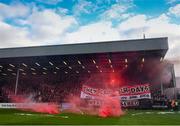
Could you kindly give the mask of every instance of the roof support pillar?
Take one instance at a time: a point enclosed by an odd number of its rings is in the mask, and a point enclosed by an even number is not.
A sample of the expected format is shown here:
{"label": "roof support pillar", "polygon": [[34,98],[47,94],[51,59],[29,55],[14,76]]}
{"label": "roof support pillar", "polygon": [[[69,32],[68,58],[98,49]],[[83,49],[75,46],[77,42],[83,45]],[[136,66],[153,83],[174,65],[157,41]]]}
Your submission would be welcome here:
{"label": "roof support pillar", "polygon": [[15,96],[17,94],[18,88],[19,76],[19,67],[17,70],[16,78],[15,91]]}

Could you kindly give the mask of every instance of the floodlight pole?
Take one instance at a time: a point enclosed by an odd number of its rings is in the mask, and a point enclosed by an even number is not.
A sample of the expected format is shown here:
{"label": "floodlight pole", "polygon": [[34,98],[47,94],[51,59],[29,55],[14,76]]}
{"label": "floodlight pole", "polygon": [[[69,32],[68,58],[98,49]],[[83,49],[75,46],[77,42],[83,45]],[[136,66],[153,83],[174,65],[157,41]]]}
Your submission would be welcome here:
{"label": "floodlight pole", "polygon": [[164,90],[162,78],[163,75],[161,71],[159,78],[160,78],[160,87],[161,95],[164,95]]}
{"label": "floodlight pole", "polygon": [[174,94],[174,99],[177,99],[176,92],[176,80],[174,68],[174,64],[172,64],[171,69],[172,80],[173,86],[173,94],[174,92],[173,96]]}
{"label": "floodlight pole", "polygon": [[164,90],[162,80],[162,78],[160,78],[161,88],[161,95],[164,95]]}
{"label": "floodlight pole", "polygon": [[18,88],[19,76],[19,68],[17,70],[16,79],[15,92],[15,96],[17,93]]}

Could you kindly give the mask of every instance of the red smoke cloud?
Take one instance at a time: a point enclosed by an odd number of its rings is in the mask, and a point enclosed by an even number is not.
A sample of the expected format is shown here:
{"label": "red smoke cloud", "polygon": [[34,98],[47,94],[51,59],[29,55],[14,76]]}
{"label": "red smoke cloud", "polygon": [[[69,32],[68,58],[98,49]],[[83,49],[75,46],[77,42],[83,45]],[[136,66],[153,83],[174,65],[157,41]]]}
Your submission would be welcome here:
{"label": "red smoke cloud", "polygon": [[83,114],[93,115],[97,115],[101,117],[119,116],[124,115],[124,112],[122,111],[120,101],[118,97],[114,96],[113,95],[115,94],[112,94],[112,96],[98,96],[98,98],[93,100],[98,102],[98,105],[89,105],[87,101],[86,103],[86,100],[82,100],[79,96],[72,96],[68,98],[70,100],[68,101],[72,106],[67,111],[69,112]]}
{"label": "red smoke cloud", "polygon": [[17,105],[17,109],[24,110],[26,110],[34,112],[45,113],[52,114],[56,114],[60,113],[58,105],[54,103],[38,103],[34,102],[31,98],[27,98],[23,96],[19,96],[13,95],[9,98],[11,98],[12,102],[17,103],[22,103],[21,106],[18,107]]}
{"label": "red smoke cloud", "polygon": [[[124,114],[124,112],[122,111],[118,92],[111,92],[113,93],[107,96],[105,95],[98,96],[94,99],[90,99],[98,103],[98,105],[93,105],[87,104],[90,102],[86,99],[81,99],[80,96],[76,95],[77,96],[72,95],[68,95],[70,96],[66,98],[66,101],[71,104],[71,107],[66,111],[73,113],[85,114],[92,115],[97,115],[101,117],[120,116]],[[60,113],[60,108],[59,110],[58,104],[54,103],[40,103],[34,102],[32,98],[23,96],[16,95],[18,96],[12,95],[11,96],[11,102],[18,103],[25,103],[25,106],[17,109],[32,111],[32,112],[36,112],[52,114],[56,114]],[[120,82],[118,76],[119,75],[113,74],[100,74],[102,75],[98,75],[90,77],[89,82],[84,84],[92,83],[93,84],[98,84],[97,86],[98,88],[116,90],[114,89],[118,88]]]}
{"label": "red smoke cloud", "polygon": [[113,97],[106,96],[101,98],[104,100],[102,100],[103,102],[99,109],[99,111],[98,115],[101,117],[117,116],[120,116],[124,114],[124,112],[122,111],[120,102],[118,97],[117,96]]}
{"label": "red smoke cloud", "polygon": [[[119,92],[112,92],[114,91],[118,88],[120,83],[120,79],[119,76],[113,73],[109,74],[105,74],[101,73],[102,74],[97,74],[90,77],[90,79],[86,82],[84,84],[89,86],[101,89],[108,89],[113,91],[107,96],[106,94],[102,94],[94,97],[94,98],[81,99],[80,96],[72,96],[72,95],[66,98],[68,101],[72,106],[68,111],[82,114],[84,113],[90,115],[97,115],[101,117],[120,116],[124,114],[124,113],[121,108],[121,103],[119,97]],[[94,85],[95,84],[97,85]],[[91,103],[93,104],[90,104]]]}

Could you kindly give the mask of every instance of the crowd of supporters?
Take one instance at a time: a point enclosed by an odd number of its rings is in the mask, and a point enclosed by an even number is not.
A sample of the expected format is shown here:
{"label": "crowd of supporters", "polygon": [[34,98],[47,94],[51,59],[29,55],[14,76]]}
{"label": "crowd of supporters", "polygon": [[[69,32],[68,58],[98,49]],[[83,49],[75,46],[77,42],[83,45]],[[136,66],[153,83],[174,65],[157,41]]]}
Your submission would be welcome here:
{"label": "crowd of supporters", "polygon": [[[19,83],[17,87],[17,95],[27,97],[31,96],[31,99],[37,102],[59,102],[57,103],[64,102],[69,96],[70,95],[80,95],[81,88],[80,84],[72,82],[65,82],[61,83],[57,81],[51,82],[53,81],[49,82],[47,80],[43,82],[44,81],[39,81],[38,83],[38,80],[34,82],[30,81],[19,81]],[[0,94],[0,102],[11,102],[10,100],[10,96],[15,94],[15,84],[5,84],[1,87]]]}
{"label": "crowd of supporters", "polygon": [[[20,80],[19,83],[17,87],[17,95],[28,97],[32,98],[30,99],[36,102],[55,102],[60,103],[67,102],[67,99],[72,96],[74,95],[76,96],[80,96],[82,85],[74,80],[73,79],[69,81],[61,81],[43,80],[43,81],[38,79],[35,81]],[[167,99],[167,97],[166,96],[162,94],[160,90],[152,90],[151,93],[152,100],[139,100],[139,107],[143,109],[144,108],[150,108],[154,106],[156,108],[160,108],[158,107],[173,109],[173,105],[175,109],[177,102],[172,99]],[[0,98],[0,102],[11,102],[11,100],[10,96],[15,94],[15,85],[14,83],[10,83],[6,84],[1,83]]]}
{"label": "crowd of supporters", "polygon": [[[81,85],[77,83],[68,82],[59,83],[58,81],[53,83],[47,82],[43,82],[43,84],[41,80],[41,82],[35,81],[37,82],[26,81],[22,81],[18,84],[17,91],[17,95],[32,95],[34,100],[40,102],[61,102],[65,101],[67,96],[72,95],[80,95]],[[15,84],[6,84],[2,86],[0,92],[0,99],[4,98],[2,97],[6,97],[9,95],[14,94],[15,90]],[[161,92],[159,91],[151,91],[152,100],[155,101],[166,101],[168,100],[166,96],[161,94]]]}
{"label": "crowd of supporters", "polygon": [[167,99],[166,95],[161,92],[161,90],[154,90],[156,91],[152,90],[151,93],[152,99],[155,101],[166,101]]}

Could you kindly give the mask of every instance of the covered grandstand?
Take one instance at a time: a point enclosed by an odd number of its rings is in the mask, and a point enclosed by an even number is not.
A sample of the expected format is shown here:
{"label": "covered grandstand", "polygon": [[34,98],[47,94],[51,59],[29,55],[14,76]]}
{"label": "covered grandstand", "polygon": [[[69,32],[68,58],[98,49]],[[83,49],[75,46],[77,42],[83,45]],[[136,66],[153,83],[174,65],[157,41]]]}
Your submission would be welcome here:
{"label": "covered grandstand", "polygon": [[[119,86],[150,83],[151,93],[157,97],[163,95],[163,89],[171,87],[175,87],[175,78],[173,65],[168,63],[163,60],[168,50],[168,38],[150,38],[148,39],[125,40],[119,41],[115,41],[99,42],[76,44],[59,45],[41,46],[0,49],[0,75],[1,97],[1,102],[9,102],[7,95],[10,91],[17,95],[32,93],[34,94],[36,99],[42,102],[63,102],[65,101],[64,97],[69,94],[80,94],[82,86],[88,82],[96,86],[105,82],[101,81],[109,78],[109,74],[113,74],[117,85]],[[165,68],[171,76],[169,81],[163,81],[163,72]],[[108,79],[105,83],[109,83]]]}

